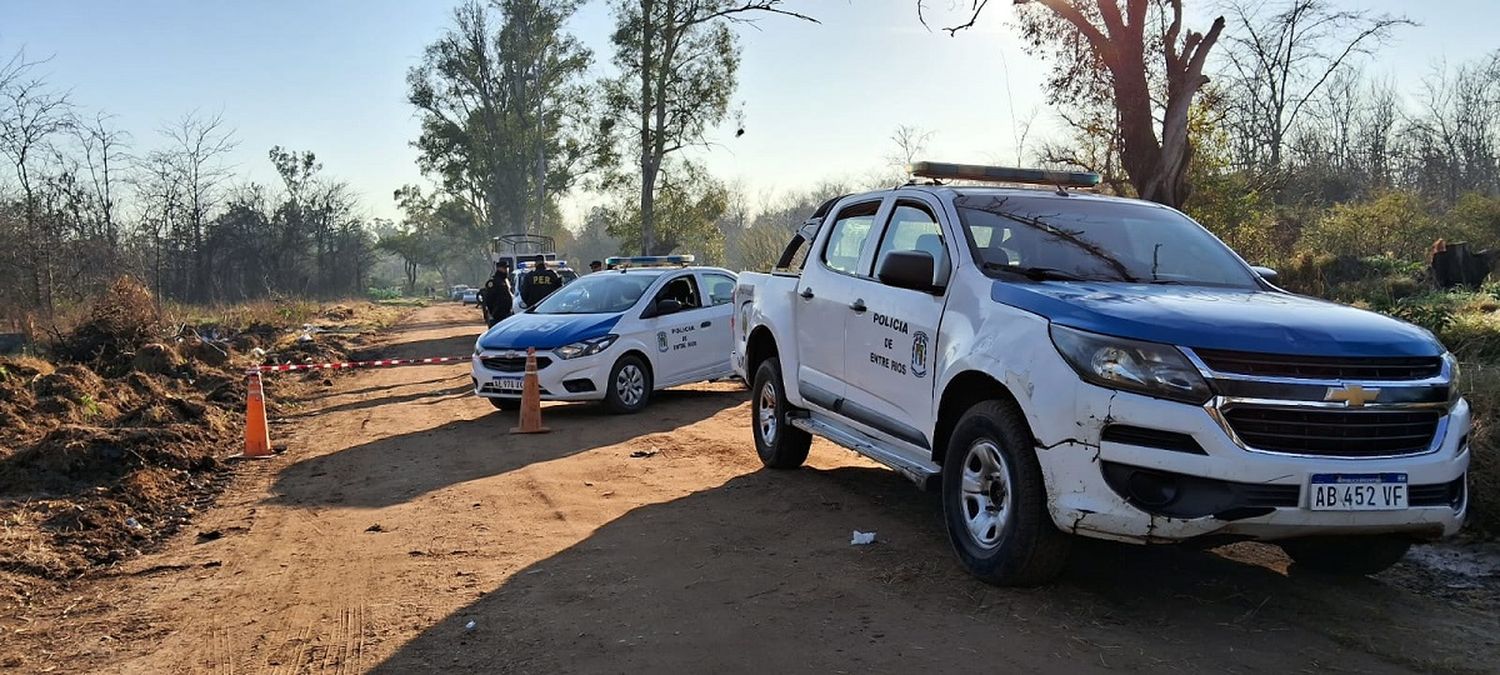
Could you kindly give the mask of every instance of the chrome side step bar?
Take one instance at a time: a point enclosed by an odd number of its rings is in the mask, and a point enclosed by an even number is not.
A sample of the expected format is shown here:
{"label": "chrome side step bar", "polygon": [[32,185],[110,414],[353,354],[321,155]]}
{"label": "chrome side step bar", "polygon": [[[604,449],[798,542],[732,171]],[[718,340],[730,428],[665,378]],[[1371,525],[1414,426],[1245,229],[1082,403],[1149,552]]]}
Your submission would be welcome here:
{"label": "chrome side step bar", "polygon": [[915,462],[882,446],[880,441],[859,431],[810,417],[798,416],[788,420],[792,426],[817,436],[825,438],[836,444],[865,456],[895,471],[925,490],[933,489],[939,484],[941,467],[930,462]]}

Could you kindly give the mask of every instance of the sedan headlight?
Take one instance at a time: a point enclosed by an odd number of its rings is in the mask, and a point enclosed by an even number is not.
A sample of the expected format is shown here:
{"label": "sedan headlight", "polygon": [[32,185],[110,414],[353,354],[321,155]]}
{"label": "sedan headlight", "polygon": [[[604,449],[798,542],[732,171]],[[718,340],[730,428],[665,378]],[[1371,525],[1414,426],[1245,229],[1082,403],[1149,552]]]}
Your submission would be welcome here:
{"label": "sedan headlight", "polygon": [[1057,350],[1084,380],[1100,386],[1139,393],[1150,396],[1197,404],[1206,402],[1211,394],[1207,384],[1197,370],[1177,348],[1167,345],[1106,336],[1053,325],[1049,330]]}
{"label": "sedan headlight", "polygon": [[553,350],[556,355],[563,359],[570,359],[598,354],[607,349],[618,339],[618,335],[611,334],[601,337],[572,343]]}

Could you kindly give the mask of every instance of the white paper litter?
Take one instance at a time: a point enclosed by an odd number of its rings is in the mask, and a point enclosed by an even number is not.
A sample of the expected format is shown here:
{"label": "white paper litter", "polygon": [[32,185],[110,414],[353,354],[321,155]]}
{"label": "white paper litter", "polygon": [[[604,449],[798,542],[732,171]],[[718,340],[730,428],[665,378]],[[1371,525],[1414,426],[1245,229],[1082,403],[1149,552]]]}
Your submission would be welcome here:
{"label": "white paper litter", "polygon": [[861,532],[854,529],[851,539],[851,545],[855,546],[873,544],[876,539],[876,532]]}

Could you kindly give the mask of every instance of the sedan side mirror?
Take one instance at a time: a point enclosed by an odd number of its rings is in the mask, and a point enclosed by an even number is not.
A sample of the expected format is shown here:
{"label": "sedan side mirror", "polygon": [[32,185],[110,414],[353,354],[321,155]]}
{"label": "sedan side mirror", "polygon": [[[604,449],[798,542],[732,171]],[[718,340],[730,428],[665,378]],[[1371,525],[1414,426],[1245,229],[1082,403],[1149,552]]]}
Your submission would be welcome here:
{"label": "sedan side mirror", "polygon": [[653,316],[662,316],[676,313],[682,311],[683,308],[681,302],[675,299],[667,298],[658,301],[655,306],[655,311]]}
{"label": "sedan side mirror", "polygon": [[1278,272],[1275,270],[1268,267],[1260,266],[1252,266],[1251,269],[1264,280],[1270,282],[1274,282],[1278,276]]}
{"label": "sedan side mirror", "polygon": [[934,285],[934,276],[935,262],[931,253],[924,251],[910,250],[906,251],[891,251],[882,259],[876,276],[881,282],[891,286],[929,293],[937,293],[942,289]]}

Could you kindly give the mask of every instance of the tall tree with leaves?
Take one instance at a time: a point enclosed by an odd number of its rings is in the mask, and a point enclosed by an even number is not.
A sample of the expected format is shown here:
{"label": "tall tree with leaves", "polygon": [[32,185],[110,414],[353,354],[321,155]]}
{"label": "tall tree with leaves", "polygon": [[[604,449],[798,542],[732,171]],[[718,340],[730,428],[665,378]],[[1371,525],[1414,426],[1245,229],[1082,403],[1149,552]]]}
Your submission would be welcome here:
{"label": "tall tree with leaves", "polygon": [[414,144],[419,151],[419,165],[453,197],[462,200],[493,235],[525,231],[538,232],[557,226],[546,221],[555,197],[568,190],[588,168],[597,145],[597,124],[590,119],[589,99],[582,78],[591,61],[591,53],[563,29],[580,0],[471,0],[455,9],[449,30],[427,49],[422,62],[408,73],[408,99],[420,112],[422,132]]}
{"label": "tall tree with leaves", "polygon": [[624,74],[607,84],[607,105],[616,118],[632,127],[632,143],[637,153],[640,248],[644,254],[658,249],[656,196],[667,157],[688,148],[707,146],[707,132],[726,118],[737,81],[739,47],[729,24],[754,20],[756,14],[776,14],[814,21],[809,17],[782,7],[782,0],[615,0],[614,61]]}
{"label": "tall tree with leaves", "polygon": [[[1055,62],[1049,86],[1052,101],[1069,105],[1104,98],[1112,103],[1119,132],[1121,160],[1133,188],[1141,198],[1181,207],[1191,190],[1187,180],[1192,150],[1189,138],[1189,113],[1195,96],[1208,81],[1203,71],[1206,59],[1226,25],[1222,16],[1214,20],[1206,34],[1190,30],[1183,25],[1183,0],[1016,0],[1021,33],[1034,47],[1052,50]],[[964,23],[945,29],[953,34],[973,26],[990,0],[973,0]],[[917,0],[919,16],[925,8],[925,0]]]}

